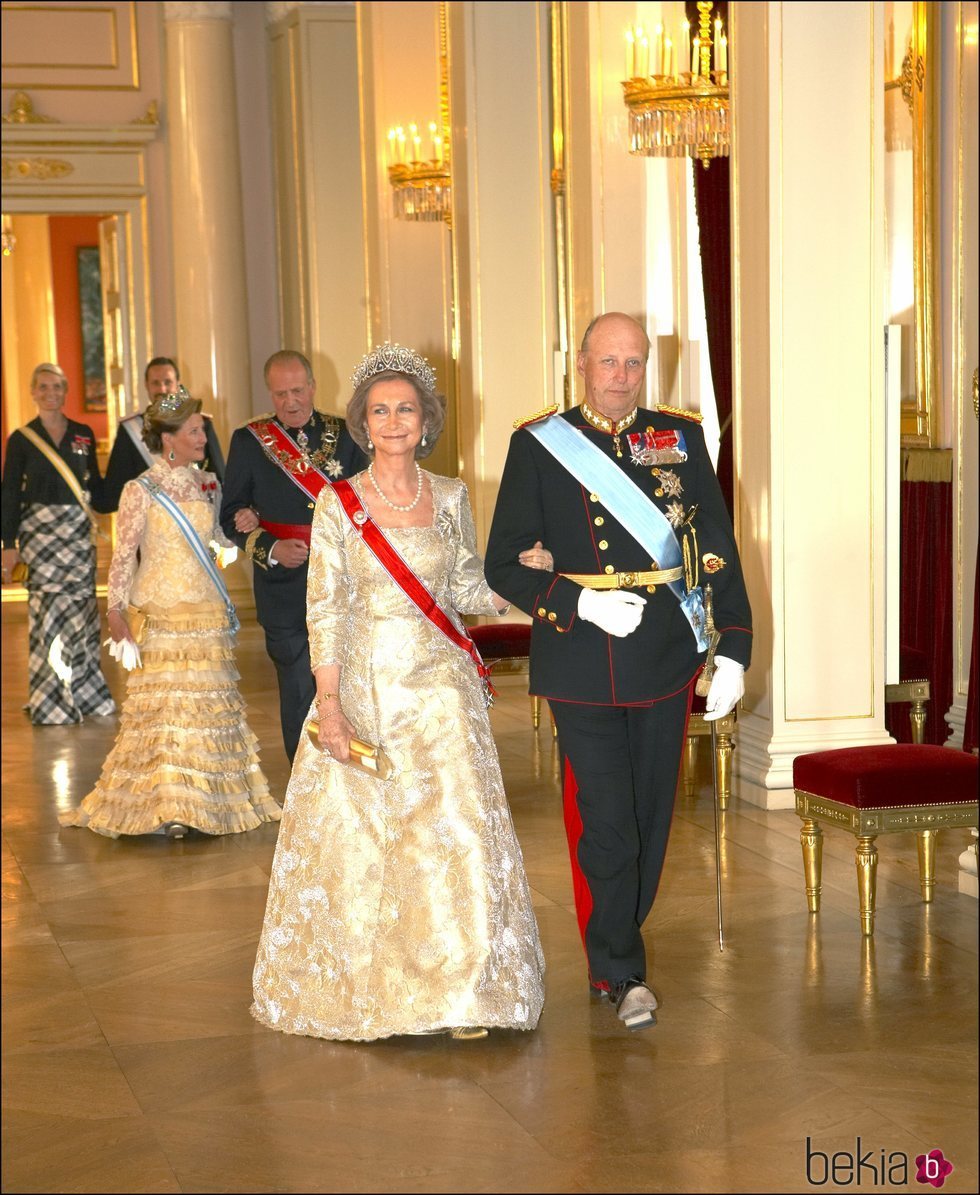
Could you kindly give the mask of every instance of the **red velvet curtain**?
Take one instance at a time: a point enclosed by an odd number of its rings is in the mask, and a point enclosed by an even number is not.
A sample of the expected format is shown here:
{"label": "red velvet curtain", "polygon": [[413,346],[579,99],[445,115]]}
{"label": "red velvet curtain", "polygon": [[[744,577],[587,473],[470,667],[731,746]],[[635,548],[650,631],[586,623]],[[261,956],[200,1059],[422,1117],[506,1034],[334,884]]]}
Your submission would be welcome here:
{"label": "red velvet curtain", "polygon": [[[928,672],[931,688],[924,742],[942,745],[950,733],[944,717],[952,702],[952,486],[950,482],[903,482],[901,489],[901,545],[900,642],[925,653],[929,661]],[[886,707],[886,724],[889,731],[899,742],[911,742],[909,706],[901,704]]]}
{"label": "red velvet curtain", "polygon": [[980,558],[978,558],[974,592],[974,612],[970,669],[964,737],[964,750],[973,752],[980,744],[980,728],[978,728],[978,692],[978,638],[978,611],[980,611]]}
{"label": "red velvet curtain", "polygon": [[[721,434],[717,474],[722,491],[731,513],[733,505],[732,401],[730,180],[728,158],[715,158],[706,170],[699,162],[694,165],[694,191],[699,231],[700,252],[710,364]],[[692,42],[699,26],[697,4],[687,1],[686,10],[691,29]],[[722,0],[712,8],[711,18],[721,17],[728,33],[728,2]]]}

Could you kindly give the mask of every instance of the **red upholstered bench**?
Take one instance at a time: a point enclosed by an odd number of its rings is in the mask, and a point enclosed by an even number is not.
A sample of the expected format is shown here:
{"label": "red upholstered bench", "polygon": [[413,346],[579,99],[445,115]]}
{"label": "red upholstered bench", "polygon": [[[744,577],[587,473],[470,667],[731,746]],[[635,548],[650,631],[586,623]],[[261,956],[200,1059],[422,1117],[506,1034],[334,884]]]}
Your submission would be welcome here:
{"label": "red upholstered bench", "polygon": [[[470,633],[486,665],[494,672],[528,673],[531,632],[531,624],[511,622],[498,622],[469,628]],[[531,696],[532,724],[536,730],[540,724],[540,698]]]}
{"label": "red upholstered bench", "polygon": [[[705,721],[706,697],[694,694],[687,731],[682,773],[684,794],[689,797],[694,792],[699,737],[711,736],[711,723]],[[732,737],[737,717],[737,707],[729,715],[714,722],[717,732],[715,749],[719,807],[721,811],[727,810],[731,791],[731,768],[734,747]]]}
{"label": "red upholstered bench", "polygon": [[978,825],[977,757],[948,748],[918,744],[896,744],[823,751],[796,757],[793,770],[796,811],[803,821],[801,832],[807,901],[811,913],[819,912],[821,885],[822,833],[819,822],[849,830],[857,837],[856,860],[862,931],[868,937],[874,933],[875,897],[877,861],[876,837],[881,833],[910,832],[917,833],[921,894],[925,903],[933,898],[936,833],[944,828]]}

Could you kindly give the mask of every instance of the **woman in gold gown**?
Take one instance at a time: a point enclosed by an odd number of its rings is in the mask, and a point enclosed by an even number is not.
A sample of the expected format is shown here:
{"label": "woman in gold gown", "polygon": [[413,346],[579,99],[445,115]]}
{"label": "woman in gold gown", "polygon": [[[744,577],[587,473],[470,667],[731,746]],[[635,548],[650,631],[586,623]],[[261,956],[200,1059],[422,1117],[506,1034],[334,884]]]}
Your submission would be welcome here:
{"label": "woman in gold gown", "polygon": [[[464,483],[423,471],[417,464],[440,432],[445,411],[430,366],[410,350],[387,345],[366,357],[354,375],[356,390],[347,411],[347,427],[373,460],[350,484],[363,510],[349,519],[333,486],[321,490],[313,520],[308,589],[308,616],[320,742],[301,741],[288,787],[253,980],[253,1016],[283,1032],[360,1041],[399,1035],[450,1032],[457,1038],[484,1037],[489,1028],[534,1029],[543,1003],[543,960],[521,853],[510,817],[489,722],[484,684],[473,660],[419,611],[365,543],[356,522],[376,524],[459,629],[459,613],[493,615],[507,608],[485,583]],[[355,737],[382,746],[394,764],[391,778],[383,781],[348,764],[348,742]]]}
{"label": "woman in gold gown", "polygon": [[111,838],[163,831],[182,838],[190,827],[213,835],[246,831],[282,816],[258,764],[257,741],[247,725],[234,659],[232,614],[171,514],[151,495],[155,490],[173,501],[192,526],[202,544],[230,547],[219,527],[220,491],[215,476],[192,466],[203,457],[207,440],[199,403],[183,391],[156,399],[144,416],[144,438],[151,452],[162,454],[149,470],[124,486],[119,508],[116,543],[108,578],[109,629],[115,643],[135,642],[130,620],[145,619],[141,667],[130,673],[119,733],[94,789],[77,808],[61,816],[62,824],[86,827]]}

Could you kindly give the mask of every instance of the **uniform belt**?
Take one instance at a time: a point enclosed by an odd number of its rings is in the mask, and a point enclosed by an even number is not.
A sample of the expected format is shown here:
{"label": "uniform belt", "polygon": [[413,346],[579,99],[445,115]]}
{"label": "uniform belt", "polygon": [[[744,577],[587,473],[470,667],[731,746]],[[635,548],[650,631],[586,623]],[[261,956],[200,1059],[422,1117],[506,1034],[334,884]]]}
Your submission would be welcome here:
{"label": "uniform belt", "polygon": [[300,539],[309,547],[311,539],[311,524],[280,524],[260,519],[260,527],[278,539]]}
{"label": "uniform belt", "polygon": [[664,570],[624,572],[601,574],[560,574],[564,577],[585,588],[601,590],[642,587],[669,583],[683,578],[683,565]]}

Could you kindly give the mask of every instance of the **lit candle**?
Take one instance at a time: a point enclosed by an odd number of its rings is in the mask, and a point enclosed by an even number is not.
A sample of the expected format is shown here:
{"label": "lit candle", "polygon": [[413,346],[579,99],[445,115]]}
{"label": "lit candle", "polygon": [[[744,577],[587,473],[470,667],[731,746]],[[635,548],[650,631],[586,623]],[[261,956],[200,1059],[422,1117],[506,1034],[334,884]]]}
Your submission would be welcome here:
{"label": "lit candle", "polygon": [[433,159],[436,160],[436,145],[437,127],[435,121],[429,121],[429,128],[432,150]]}
{"label": "lit candle", "polygon": [[654,62],[653,73],[663,76],[666,72],[664,28],[662,24],[658,24],[655,31],[654,48]]}
{"label": "lit candle", "polygon": [[434,145],[435,159],[438,164],[441,165],[443,160],[443,138],[437,134],[434,139]]}
{"label": "lit candle", "polygon": [[398,152],[398,159],[399,163],[405,164],[405,135],[403,127],[399,126],[396,131],[397,146]]}
{"label": "lit candle", "polygon": [[418,132],[418,125],[414,122],[410,124],[409,129],[412,140],[414,156],[412,160],[415,162],[421,161],[421,139]]}
{"label": "lit candle", "polygon": [[635,41],[633,29],[631,28],[626,31],[625,37],[626,41],[626,79],[632,79],[635,73],[634,68],[634,61]]}
{"label": "lit candle", "polygon": [[674,77],[674,50],[672,41],[668,36],[664,42],[665,48],[664,52],[665,68],[664,73],[670,77]]}
{"label": "lit candle", "polygon": [[682,38],[678,66],[679,70],[686,66],[691,59],[690,36],[690,27],[689,23],[685,23],[682,27]]}
{"label": "lit candle", "polygon": [[691,69],[692,77],[697,78],[700,72],[700,37],[695,37],[693,44],[692,50]]}
{"label": "lit candle", "polygon": [[649,73],[649,44],[647,36],[640,30],[638,33],[639,51],[638,58],[639,59],[637,72],[640,77],[647,77]]}
{"label": "lit candle", "polygon": [[395,143],[396,133],[394,128],[390,128],[388,132],[388,159],[390,165],[395,162]]}
{"label": "lit candle", "polygon": [[720,68],[722,72],[727,73],[728,69],[727,58],[727,50],[728,44],[726,35],[722,35],[720,42],[721,66]]}

